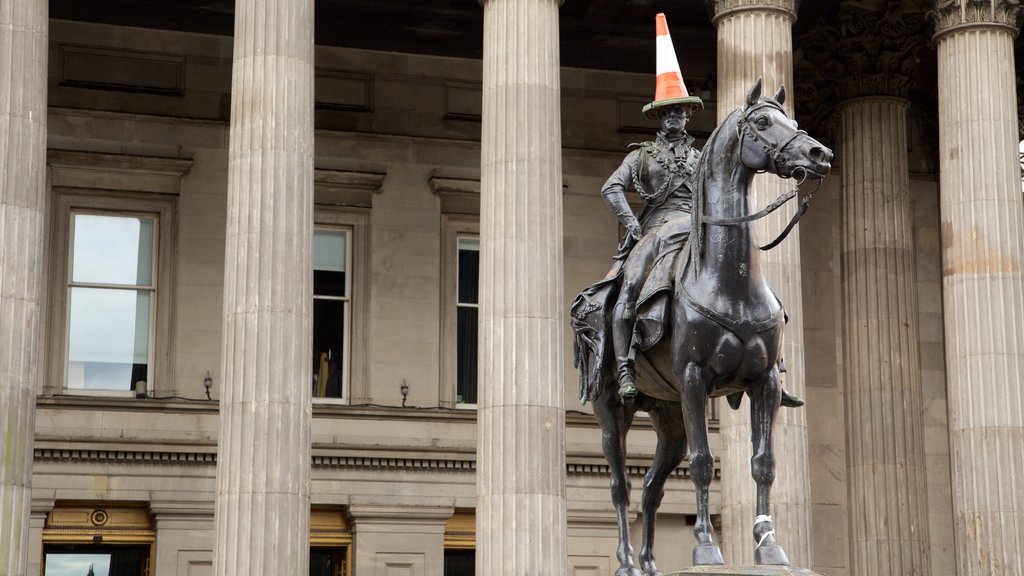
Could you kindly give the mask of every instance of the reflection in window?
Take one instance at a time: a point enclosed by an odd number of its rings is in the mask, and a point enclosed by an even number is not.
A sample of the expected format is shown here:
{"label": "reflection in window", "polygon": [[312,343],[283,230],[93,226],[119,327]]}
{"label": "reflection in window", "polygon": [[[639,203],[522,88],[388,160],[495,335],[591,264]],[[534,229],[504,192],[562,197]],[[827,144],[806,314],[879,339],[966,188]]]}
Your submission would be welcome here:
{"label": "reflection in window", "polygon": [[351,276],[349,272],[351,257],[350,230],[345,228],[325,228],[314,229],[313,256],[314,279],[313,284],[313,363],[312,390],[314,398],[343,398],[348,387],[348,355],[351,326]]}
{"label": "reflection in window", "polygon": [[81,390],[132,390],[134,382],[150,380],[149,368],[151,364],[151,328],[156,287],[154,276],[156,221],[154,216],[122,215],[73,212],[71,216],[71,255],[69,275],[68,342],[66,388]]}
{"label": "reflection in window", "polygon": [[477,404],[477,360],[480,246],[478,238],[459,236],[458,241],[458,258],[457,313],[457,371],[456,402],[460,404]]}
{"label": "reflection in window", "polygon": [[44,576],[141,576],[147,572],[149,547],[130,546],[74,545],[48,545],[45,550],[45,555],[43,572]]}
{"label": "reflection in window", "polygon": [[311,547],[310,552],[310,563],[309,576],[347,576],[346,569],[347,547]]}

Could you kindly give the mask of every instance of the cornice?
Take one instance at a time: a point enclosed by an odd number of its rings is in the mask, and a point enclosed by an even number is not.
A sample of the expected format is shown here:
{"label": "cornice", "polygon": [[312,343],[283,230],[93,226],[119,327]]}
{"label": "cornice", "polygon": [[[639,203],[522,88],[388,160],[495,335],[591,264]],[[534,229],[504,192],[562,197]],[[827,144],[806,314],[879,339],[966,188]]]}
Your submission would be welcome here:
{"label": "cornice", "polygon": [[716,25],[723,18],[737,13],[751,11],[770,11],[779,12],[789,17],[791,22],[795,22],[799,8],[800,0],[705,0],[708,12],[713,24]]}
{"label": "cornice", "polygon": [[1016,35],[1019,30],[1022,10],[1021,0],[935,0],[935,8],[927,14],[935,26],[935,32],[933,38],[937,40],[945,35],[958,30],[968,28],[985,27],[1004,28]]}
{"label": "cornice", "polygon": [[[217,456],[214,452],[187,452],[156,450],[129,450],[35,448],[34,453],[34,462],[129,464],[158,464],[180,466],[189,465],[216,466]],[[437,471],[475,473],[476,461],[473,457],[451,458],[420,458],[313,454],[312,467],[318,469],[355,469],[389,471]],[[571,476],[595,475],[606,476],[610,474],[609,464],[595,461],[567,462],[566,473]],[[626,470],[631,477],[642,477],[649,471],[649,466],[627,465]],[[688,463],[684,462],[669,476],[686,479],[690,477]],[[715,478],[720,477],[720,466],[716,461]]]}

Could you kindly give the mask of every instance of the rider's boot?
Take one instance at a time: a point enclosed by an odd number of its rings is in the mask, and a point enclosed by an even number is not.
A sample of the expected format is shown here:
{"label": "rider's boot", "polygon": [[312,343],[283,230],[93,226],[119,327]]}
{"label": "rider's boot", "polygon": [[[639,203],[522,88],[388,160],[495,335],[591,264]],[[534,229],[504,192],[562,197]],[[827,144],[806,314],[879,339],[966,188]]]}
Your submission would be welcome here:
{"label": "rider's boot", "polygon": [[622,400],[627,401],[635,397],[638,391],[635,385],[635,370],[631,352],[635,309],[634,305],[620,303],[615,306],[613,313],[613,320],[612,333],[619,387],[619,395]]}
{"label": "rider's boot", "polygon": [[803,399],[789,392],[784,388],[782,388],[781,393],[782,398],[781,401],[781,406],[795,408],[803,406],[806,403]]}

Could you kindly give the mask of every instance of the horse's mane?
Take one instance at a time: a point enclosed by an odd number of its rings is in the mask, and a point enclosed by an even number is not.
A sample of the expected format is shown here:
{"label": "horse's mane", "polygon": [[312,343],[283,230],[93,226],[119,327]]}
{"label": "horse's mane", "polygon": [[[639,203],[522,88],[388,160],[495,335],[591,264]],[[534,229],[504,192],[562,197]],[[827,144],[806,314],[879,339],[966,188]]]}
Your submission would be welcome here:
{"label": "horse's mane", "polygon": [[693,191],[693,198],[691,212],[691,232],[689,241],[691,265],[695,266],[699,271],[702,259],[705,234],[703,219],[706,196],[706,190],[707,182],[713,177],[710,173],[715,149],[719,139],[729,133],[723,131],[723,127],[732,126],[735,122],[734,118],[742,110],[738,108],[732,112],[720,123],[716,127],[706,141],[695,173],[696,187]]}

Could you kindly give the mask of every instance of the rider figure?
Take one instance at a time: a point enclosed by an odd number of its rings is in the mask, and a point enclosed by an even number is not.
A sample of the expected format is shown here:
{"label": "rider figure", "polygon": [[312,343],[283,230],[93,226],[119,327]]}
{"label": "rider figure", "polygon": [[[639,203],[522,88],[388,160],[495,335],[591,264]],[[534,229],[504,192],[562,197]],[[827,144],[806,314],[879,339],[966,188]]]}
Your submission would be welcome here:
{"label": "rider figure", "polygon": [[[637,299],[653,263],[661,251],[681,248],[689,236],[691,199],[700,152],[691,146],[694,140],[684,129],[693,111],[704,106],[699,96],[690,96],[684,85],[664,16],[659,14],[657,20],[657,76],[655,99],[642,109],[648,118],[657,118],[661,125],[654,141],[630,145],[631,151],[603,186],[601,196],[626,230],[617,259],[625,259],[621,269],[619,294],[612,313],[612,339],[621,398],[626,401],[636,396],[634,361],[637,341],[634,335]],[[644,203],[639,219],[630,207],[625,194],[629,190],[636,192]],[[796,407],[803,404],[803,400],[782,389],[782,406]]]}

